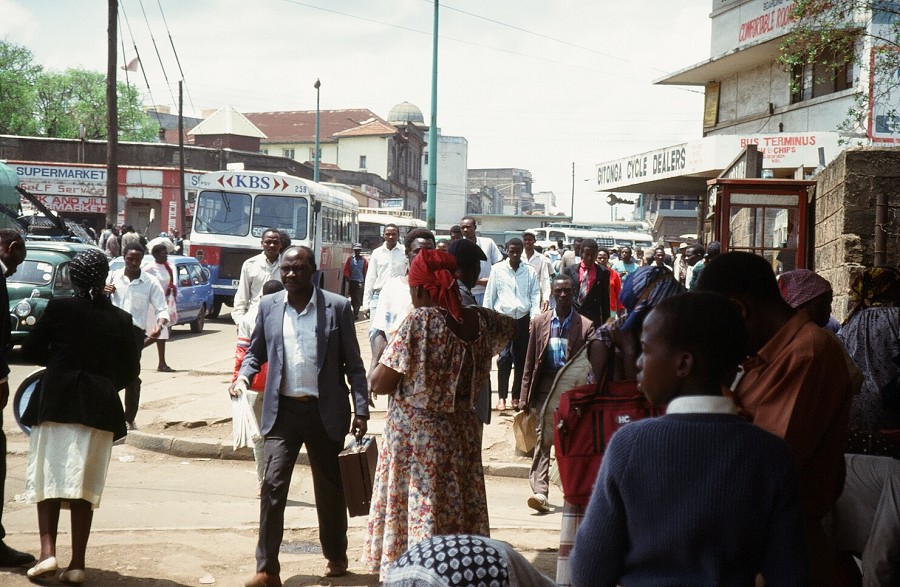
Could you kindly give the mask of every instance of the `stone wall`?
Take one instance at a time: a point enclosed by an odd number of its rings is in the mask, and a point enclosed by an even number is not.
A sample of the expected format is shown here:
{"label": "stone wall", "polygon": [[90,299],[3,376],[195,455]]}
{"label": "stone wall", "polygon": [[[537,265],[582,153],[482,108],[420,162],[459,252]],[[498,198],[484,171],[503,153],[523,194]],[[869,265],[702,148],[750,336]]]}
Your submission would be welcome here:
{"label": "stone wall", "polygon": [[848,309],[850,284],[857,273],[866,267],[874,265],[875,240],[875,215],[876,199],[879,193],[887,193],[888,207],[887,221],[884,228],[887,232],[887,264],[897,267],[900,262],[900,148],[853,148],[844,151],[817,176],[815,203],[815,259],[814,270],[830,281],[834,290],[833,313],[838,320],[843,320]]}

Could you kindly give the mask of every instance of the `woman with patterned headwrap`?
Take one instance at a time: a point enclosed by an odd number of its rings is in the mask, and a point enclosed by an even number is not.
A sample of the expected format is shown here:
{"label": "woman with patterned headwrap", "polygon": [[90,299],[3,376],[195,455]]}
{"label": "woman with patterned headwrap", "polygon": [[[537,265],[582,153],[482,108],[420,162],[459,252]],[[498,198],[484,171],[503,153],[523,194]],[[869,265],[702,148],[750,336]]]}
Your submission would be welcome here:
{"label": "woman with patterned headwrap", "polygon": [[56,546],[57,527],[61,507],[69,507],[71,515],[72,559],[58,579],[66,583],[78,584],[84,582],[85,554],[94,509],[99,507],[114,440],[126,435],[124,412],[117,392],[139,375],[139,357],[132,333],[131,318],[127,313],[113,306],[103,292],[109,261],[98,248],[76,254],[68,266],[76,294],[71,298],[53,298],[48,304],[44,314],[22,346],[23,359],[47,367],[38,391],[33,394],[21,419],[24,424],[31,426],[30,449],[26,477],[25,500],[37,504],[41,551],[38,563],[27,574],[29,578],[45,577],[57,573]]}
{"label": "woman with patterned headwrap", "polygon": [[491,358],[513,337],[514,319],[480,307],[463,307],[455,276],[456,258],[439,250],[422,250],[412,262],[408,279],[414,309],[388,344],[370,380],[373,393],[391,395],[377,468],[363,557],[370,571],[380,570],[382,578],[396,560],[413,544],[435,535],[468,533],[488,536],[489,526],[481,453],[481,425],[473,409],[479,393],[484,389],[490,373]]}
{"label": "woman with patterned headwrap", "polygon": [[[640,336],[644,319],[655,306],[665,299],[684,292],[684,287],[676,280],[672,271],[667,266],[652,264],[640,268],[626,279],[619,299],[628,313],[594,330],[592,338],[588,341],[586,354],[590,364],[587,382],[596,381],[609,366],[610,371],[607,377],[608,381],[635,380],[637,375],[637,360],[640,353]],[[556,581],[558,585],[569,585],[569,555],[579,526],[584,516],[584,508],[564,501],[560,545],[558,556]],[[552,414],[559,401],[559,394],[566,389],[554,389],[545,405],[545,413]],[[584,360],[584,353],[580,353],[572,361]],[[578,366],[567,364],[564,369],[577,370]],[[558,382],[565,375],[562,371],[557,378]],[[577,385],[587,383],[581,380]],[[575,386],[568,384],[567,389]]]}
{"label": "woman with patterned headwrap", "polygon": [[852,399],[850,413],[850,425],[864,430],[893,429],[900,428],[900,306],[900,272],[892,267],[871,267],[857,275],[851,286],[851,308],[838,335],[850,355],[863,373],[864,381],[861,391]]}

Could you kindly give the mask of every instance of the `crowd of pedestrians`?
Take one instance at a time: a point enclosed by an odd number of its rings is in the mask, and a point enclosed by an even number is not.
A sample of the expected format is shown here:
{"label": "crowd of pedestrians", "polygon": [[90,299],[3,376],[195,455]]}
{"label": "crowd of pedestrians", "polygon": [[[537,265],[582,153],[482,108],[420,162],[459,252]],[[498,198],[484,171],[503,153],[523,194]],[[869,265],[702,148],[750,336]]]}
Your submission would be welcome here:
{"label": "crowd of pedestrians", "polygon": [[[238,328],[231,396],[247,395],[262,432],[254,448],[259,484],[260,520],[255,572],[247,587],[281,586],[279,555],[291,477],[301,446],[309,453],[326,577],[343,576],[357,559],[387,585],[458,584],[459,573],[490,574],[501,585],[753,584],[842,585],[849,579],[846,553],[855,553],[865,585],[900,584],[900,473],[897,434],[900,421],[900,271],[883,266],[860,271],[851,286],[852,305],[843,325],[831,318],[833,291],[828,281],[810,270],[789,271],[777,277],[767,259],[746,252],[720,253],[719,243],[684,243],[672,256],[662,247],[647,252],[604,248],[588,238],[543,252],[528,231],[500,247],[477,233],[477,220],[467,215],[443,242],[423,228],[401,235],[396,225],[385,226],[384,243],[365,259],[357,246],[343,267],[347,298],[314,285],[316,251],[287,243],[276,229],[263,232],[260,253],[243,264],[232,316]],[[46,381],[22,417],[32,430],[25,497],[37,504],[41,551],[27,575],[37,580],[55,573],[64,583],[82,583],[92,512],[100,504],[112,443],[133,428],[140,397],[139,350],[155,342],[165,372],[165,335],[177,294],[167,257],[174,242],[141,243],[140,234],[108,227],[99,238],[105,255],[122,254],[126,266],[108,275],[107,257],[98,251],[82,253],[71,262],[75,299],[54,300],[23,348],[24,356],[47,367]],[[556,579],[541,576],[508,545],[491,539],[482,459],[482,426],[491,420],[491,365],[497,356],[497,411],[534,412],[537,439],[524,504],[540,515],[551,511],[552,412],[572,382],[565,373],[584,373],[578,386],[600,381],[631,382],[665,415],[627,424],[607,444],[587,507],[563,498]],[[347,513],[338,461],[347,433],[361,439],[368,430],[370,395],[389,397],[362,554],[348,552]],[[62,572],[56,558],[56,528],[62,504],[72,510],[72,559]],[[9,276],[24,257],[24,242],[0,231],[0,270]],[[123,359],[110,366],[79,343],[84,333],[116,348]],[[363,365],[355,331],[360,312],[369,319],[372,365]],[[0,564],[30,564],[35,558],[0,544]],[[155,263],[141,266],[148,245]],[[124,410],[116,394],[125,388]]]}

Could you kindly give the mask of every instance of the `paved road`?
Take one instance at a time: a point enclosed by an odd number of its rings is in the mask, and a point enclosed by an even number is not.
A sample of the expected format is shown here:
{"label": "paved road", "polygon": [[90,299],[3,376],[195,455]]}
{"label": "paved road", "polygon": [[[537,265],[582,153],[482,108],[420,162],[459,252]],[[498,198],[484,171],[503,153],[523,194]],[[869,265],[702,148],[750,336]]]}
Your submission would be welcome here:
{"label": "paved road", "polygon": [[[253,462],[183,458],[137,449],[126,444],[115,447],[102,506],[96,511],[88,558],[88,582],[97,585],[197,585],[199,580],[213,578],[216,585],[239,585],[253,572],[253,556],[258,518],[255,471]],[[227,319],[208,322],[204,333],[193,335],[185,328],[178,328],[168,350],[168,362],[180,373],[162,374],[155,372],[156,354],[152,348],[146,350],[141,364],[144,387],[139,425],[194,406],[191,411],[209,410],[209,419],[230,415],[224,393],[229,377],[224,374],[233,351],[234,326]],[[560,509],[546,515],[532,515],[524,504],[529,493],[526,479],[487,477],[487,489],[493,536],[509,541],[552,577],[560,523]],[[310,476],[305,466],[296,468],[287,518],[286,553],[283,558],[288,587],[318,583],[323,558],[319,552]],[[36,553],[39,547],[34,506],[21,502],[27,456],[27,438],[13,425],[10,407],[4,410],[4,430],[8,432],[10,448],[4,520],[9,545]],[[365,518],[351,518],[350,559],[357,557],[364,538]],[[355,574],[332,585],[376,585],[377,578],[351,562]],[[59,555],[64,561],[69,553],[68,521],[64,514],[60,524]],[[0,585],[30,585],[23,573],[0,571]],[[34,367],[15,363],[10,380],[14,388]],[[359,324],[364,359],[368,360],[365,324]]]}

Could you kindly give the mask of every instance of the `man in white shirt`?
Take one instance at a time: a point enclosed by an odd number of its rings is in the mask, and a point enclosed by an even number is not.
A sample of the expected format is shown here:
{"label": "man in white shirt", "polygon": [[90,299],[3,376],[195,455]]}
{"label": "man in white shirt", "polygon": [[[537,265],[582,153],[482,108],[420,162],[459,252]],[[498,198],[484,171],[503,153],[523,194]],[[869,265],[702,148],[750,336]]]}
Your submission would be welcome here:
{"label": "man in white shirt", "polygon": [[478,280],[475,286],[470,291],[479,305],[484,305],[485,289],[493,265],[503,260],[503,256],[496,244],[493,240],[489,238],[476,236],[477,222],[472,216],[466,216],[461,219],[459,226],[464,238],[476,243],[482,250],[485,254],[486,260],[481,262],[481,269]]}
{"label": "man in white shirt", "polygon": [[513,408],[517,410],[528,344],[530,320],[541,313],[540,292],[537,273],[532,266],[522,262],[523,242],[516,237],[507,242],[508,259],[493,265],[484,296],[484,307],[491,309],[516,319],[516,331],[512,340],[498,358],[498,410],[506,410],[510,370],[514,369],[512,396]]}
{"label": "man in white shirt", "polygon": [[233,321],[238,325],[251,306],[256,305],[262,294],[262,287],[267,281],[275,279],[280,281],[279,256],[282,249],[281,234],[275,229],[267,229],[262,235],[261,244],[263,249],[261,253],[246,260],[242,266],[237,291],[234,297],[232,316]]}
{"label": "man in white shirt", "polygon": [[[372,317],[376,312],[381,291],[387,282],[394,277],[406,276],[408,269],[408,261],[404,247],[398,246],[399,230],[395,224],[386,224],[383,233],[384,243],[373,251],[369,259],[369,266],[365,279],[362,306],[367,309],[368,317]],[[368,334],[372,351],[373,365],[377,363],[384,346],[383,337],[380,330],[374,328],[370,325]]]}
{"label": "man in white shirt", "polygon": [[[132,319],[135,342],[140,354],[145,345],[145,331],[148,321],[148,313],[151,307],[156,309],[157,326],[151,331],[146,333],[147,340],[150,344],[158,338],[162,328],[168,324],[168,308],[163,290],[156,278],[141,271],[141,262],[144,256],[144,247],[138,243],[132,243],[125,246],[123,251],[124,267],[109,274],[104,292],[109,295],[112,303],[130,314]],[[139,376],[125,388],[125,414],[126,424],[129,430],[136,430],[135,419],[139,405],[141,381]]]}
{"label": "man in white shirt", "polygon": [[338,459],[347,433],[351,430],[351,409],[356,413],[352,421],[352,432],[359,441],[366,432],[369,415],[367,400],[367,382],[356,336],[351,303],[346,298],[320,289],[312,284],[311,279],[316,270],[313,250],[305,246],[287,248],[280,261],[280,272],[285,291],[266,296],[260,300],[257,321],[237,378],[228,391],[237,396],[259,372],[263,363],[268,363],[260,431],[264,437],[265,468],[261,494],[259,538],[256,553],[256,575],[244,585],[251,587],[281,587],[280,564],[278,558],[284,530],[284,517],[292,475],[300,449],[304,446],[312,464],[311,470],[322,553],[328,561],[324,573],[328,578],[347,574],[347,512]]}
{"label": "man in white shirt", "polygon": [[541,311],[549,309],[551,288],[550,269],[551,263],[549,259],[544,255],[535,250],[536,237],[534,233],[529,231],[524,231],[522,238],[524,248],[522,259],[535,269],[541,294]]}

